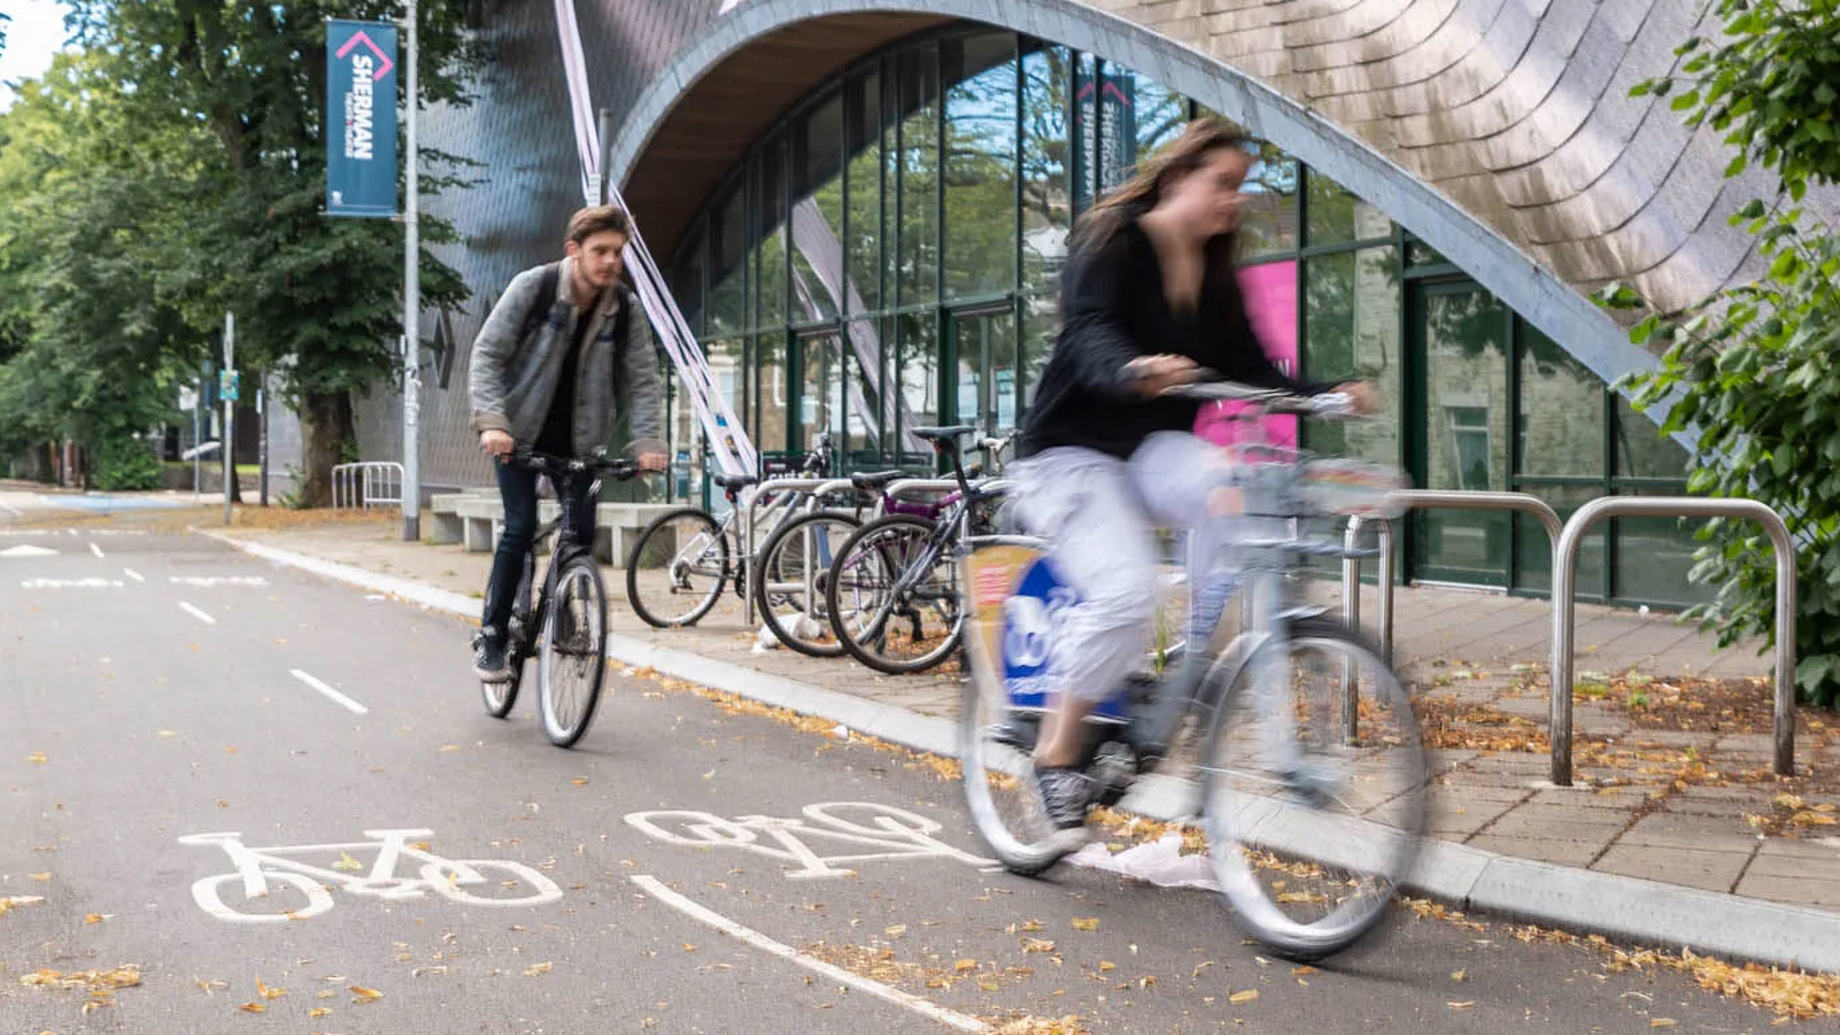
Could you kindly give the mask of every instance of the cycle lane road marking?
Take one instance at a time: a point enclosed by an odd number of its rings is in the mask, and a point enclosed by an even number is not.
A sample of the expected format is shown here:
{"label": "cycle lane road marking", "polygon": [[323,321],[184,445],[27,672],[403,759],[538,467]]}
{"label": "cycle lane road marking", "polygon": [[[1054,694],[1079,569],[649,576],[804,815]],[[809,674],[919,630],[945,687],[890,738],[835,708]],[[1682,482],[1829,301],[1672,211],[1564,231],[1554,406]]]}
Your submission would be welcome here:
{"label": "cycle lane road marking", "polygon": [[367,707],[347,696],[320,680],[298,668],[289,670],[292,676],[306,685],[356,714],[363,715],[368,713]]}
{"label": "cycle lane road marking", "polygon": [[993,1028],[976,1018],[942,1007],[923,998],[859,975],[796,950],[757,931],[718,914],[674,891],[649,874],[630,875],[631,881],[656,899],[703,924],[746,944],[815,972],[829,979],[905,1008],[936,1022],[961,1031],[988,1033]]}
{"label": "cycle lane road marking", "polygon": [[205,624],[215,625],[217,621],[214,617],[186,601],[177,601],[178,607],[185,611]]}

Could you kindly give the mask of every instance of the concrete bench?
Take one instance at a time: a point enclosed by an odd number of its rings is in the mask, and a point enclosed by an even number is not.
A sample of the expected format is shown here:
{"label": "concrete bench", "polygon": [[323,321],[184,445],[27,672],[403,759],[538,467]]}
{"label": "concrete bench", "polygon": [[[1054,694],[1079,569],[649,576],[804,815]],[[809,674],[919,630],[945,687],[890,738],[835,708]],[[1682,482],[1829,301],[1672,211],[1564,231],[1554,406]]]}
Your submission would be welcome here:
{"label": "concrete bench", "polygon": [[[494,549],[503,526],[503,503],[497,495],[454,494],[435,497],[429,510],[439,516],[436,521],[436,542],[462,542],[468,552],[489,552]],[[646,504],[623,502],[603,502],[597,505],[594,545],[595,556],[604,563],[621,566],[640,533],[662,512],[676,508],[678,504]],[[554,499],[540,499],[539,504],[539,521],[545,523],[558,519],[561,505]]]}
{"label": "concrete bench", "polygon": [[431,495],[429,503],[429,540],[438,544],[462,543],[465,533],[465,519],[457,512],[461,502],[470,498],[487,496],[491,490],[476,490],[457,493]]}

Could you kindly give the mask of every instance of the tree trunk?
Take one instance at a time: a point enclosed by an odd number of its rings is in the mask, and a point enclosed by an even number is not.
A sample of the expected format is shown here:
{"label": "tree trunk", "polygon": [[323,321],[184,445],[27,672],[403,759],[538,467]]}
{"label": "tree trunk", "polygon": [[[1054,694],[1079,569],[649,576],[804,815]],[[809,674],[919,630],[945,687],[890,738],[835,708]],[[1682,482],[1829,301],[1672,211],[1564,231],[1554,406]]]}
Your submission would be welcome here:
{"label": "tree trunk", "polygon": [[343,460],[343,445],[355,438],[353,415],[348,392],[339,391],[328,393],[303,393],[299,413],[302,432],[303,468],[300,495],[304,506],[312,508],[331,506],[331,469]]}

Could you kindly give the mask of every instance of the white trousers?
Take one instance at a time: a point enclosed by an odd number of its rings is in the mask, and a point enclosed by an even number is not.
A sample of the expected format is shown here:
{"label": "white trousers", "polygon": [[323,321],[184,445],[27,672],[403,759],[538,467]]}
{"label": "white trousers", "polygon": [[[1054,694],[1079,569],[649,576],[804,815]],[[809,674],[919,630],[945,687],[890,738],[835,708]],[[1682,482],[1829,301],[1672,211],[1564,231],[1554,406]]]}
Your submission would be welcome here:
{"label": "white trousers", "polygon": [[[1078,593],[1079,602],[1061,615],[1048,672],[1053,690],[1094,702],[1105,699],[1145,660],[1158,604],[1158,554],[1152,530],[1159,528],[1191,530],[1190,557],[1207,560],[1220,556],[1216,546],[1227,527],[1221,519],[1210,517],[1210,496],[1233,482],[1233,467],[1224,451],[1186,433],[1167,432],[1151,435],[1127,461],[1084,447],[1055,447],[1031,456],[1012,468],[1021,490],[1017,511],[1030,533],[1050,540],[1050,554],[1060,578]],[[1190,571],[1190,589],[1200,586],[1209,573]]]}

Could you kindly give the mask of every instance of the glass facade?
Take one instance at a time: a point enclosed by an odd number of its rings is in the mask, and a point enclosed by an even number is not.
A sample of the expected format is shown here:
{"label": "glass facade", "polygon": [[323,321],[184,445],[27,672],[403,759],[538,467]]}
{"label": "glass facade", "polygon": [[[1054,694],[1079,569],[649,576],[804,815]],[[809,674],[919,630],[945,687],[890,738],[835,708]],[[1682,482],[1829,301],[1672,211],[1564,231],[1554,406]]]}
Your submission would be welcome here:
{"label": "glass facade", "polygon": [[[749,149],[682,238],[671,265],[671,283],[731,402],[765,456],[799,451],[828,431],[841,469],[926,468],[933,459],[910,429],[942,422],[1013,428],[1025,413],[1057,332],[1057,284],[1074,218],[1205,109],[1142,74],[1092,55],[1004,31],[967,28],[922,34],[861,62],[803,101]],[[1303,427],[1307,448],[1401,465],[1424,487],[1528,491],[1566,512],[1600,494],[1681,492],[1686,457],[1567,353],[1372,204],[1301,164],[1274,141],[1250,145],[1257,160],[1245,189],[1256,197],[1243,237],[1241,278],[1254,327],[1273,361],[1312,380],[1369,379],[1385,402],[1383,418]],[[1406,577],[1541,592],[1550,584],[1549,546],[1538,524],[1505,513],[1438,511],[1412,514],[1400,539]],[[1596,532],[1580,556],[1580,598],[1681,604],[1705,592],[1686,583],[1693,536],[1671,520],[1620,520]],[[694,419],[673,409],[671,428],[681,470],[673,489],[699,496],[702,466]]]}

